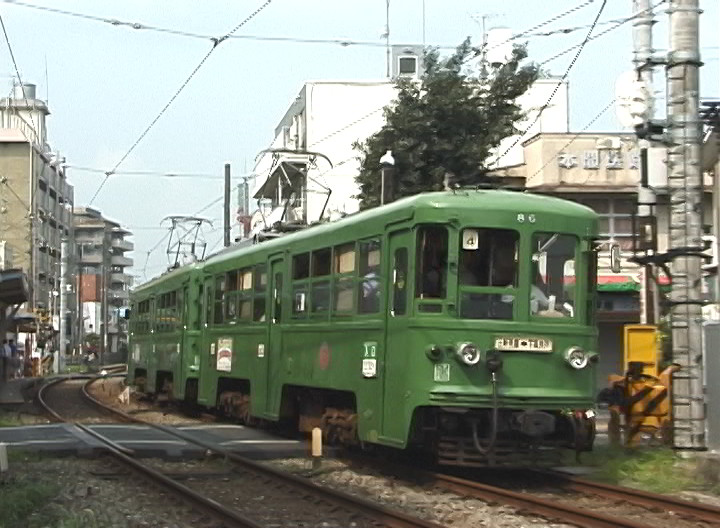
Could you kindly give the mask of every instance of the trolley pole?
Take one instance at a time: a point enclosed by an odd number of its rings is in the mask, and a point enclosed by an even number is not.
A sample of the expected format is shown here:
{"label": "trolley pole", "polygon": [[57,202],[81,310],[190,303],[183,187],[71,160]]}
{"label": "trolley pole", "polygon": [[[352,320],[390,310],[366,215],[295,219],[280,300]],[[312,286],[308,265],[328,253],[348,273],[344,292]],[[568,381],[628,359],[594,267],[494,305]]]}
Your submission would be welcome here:
{"label": "trolley pole", "polygon": [[[652,28],[655,23],[649,0],[632,0],[634,20],[632,37],[633,41],[633,62],[640,78],[643,80],[648,92],[647,108],[647,121],[652,120],[654,112],[652,55],[654,51],[652,47]],[[638,145],[640,149],[641,177],[640,185],[638,189],[638,216],[644,219],[648,219],[654,216],[654,207],[658,201],[655,193],[648,183],[648,152],[649,142],[645,140],[639,140]],[[641,296],[641,324],[655,324],[659,318],[656,308],[657,286],[652,277],[653,268],[651,264],[643,264]],[[658,251],[655,246],[653,252]]]}
{"label": "trolley pole", "polygon": [[230,164],[225,164],[224,171],[224,243],[224,247],[230,247],[230,232],[231,228],[230,223],[230,212],[231,190],[231,168]]}
{"label": "trolley pole", "polygon": [[703,385],[702,312],[701,285],[702,278],[703,222],[702,208],[703,186],[700,156],[702,127],[699,112],[699,69],[700,65],[699,40],[699,0],[671,0],[669,8],[669,51],[667,59],[668,173],[668,182],[670,198],[669,245],[673,258],[671,267],[672,277],[671,300],[672,348],[673,360],[683,368],[672,376],[673,446],[685,449],[702,449],[706,447]]}

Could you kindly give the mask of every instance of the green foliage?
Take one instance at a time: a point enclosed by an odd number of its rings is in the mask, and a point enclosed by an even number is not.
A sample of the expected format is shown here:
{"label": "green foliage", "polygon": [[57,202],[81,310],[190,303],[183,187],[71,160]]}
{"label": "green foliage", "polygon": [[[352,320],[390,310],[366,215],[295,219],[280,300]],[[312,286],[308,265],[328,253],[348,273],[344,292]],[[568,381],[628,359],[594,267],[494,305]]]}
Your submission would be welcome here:
{"label": "green foliage", "polygon": [[50,500],[56,496],[59,490],[56,485],[43,482],[32,482],[21,479],[11,479],[7,481],[0,482],[0,527],[9,528],[30,526],[29,517],[40,509]]}
{"label": "green foliage", "polygon": [[[659,493],[672,493],[697,488],[699,483],[692,467],[668,448],[652,448],[650,449],[616,449],[600,450],[593,458],[593,465],[599,465],[599,472],[593,477],[598,480]],[[587,460],[583,458],[583,463],[588,464]]]}
{"label": "green foliage", "polygon": [[390,189],[394,199],[427,191],[441,190],[450,185],[470,186],[489,181],[487,163],[492,150],[499,145],[501,140],[517,132],[515,125],[525,116],[516,100],[538,79],[538,67],[532,64],[520,66],[528,54],[524,46],[515,46],[508,62],[495,70],[486,81],[470,73],[464,65],[478,53],[467,38],[450,57],[441,59],[436,49],[429,50],[425,57],[425,73],[420,82],[401,78],[397,83],[398,95],[393,105],[385,109],[386,124],[381,130],[363,142],[355,143],[354,147],[360,154],[361,167],[357,180],[360,190],[361,209],[367,209],[379,204],[381,175],[380,158],[390,149],[395,159],[395,170],[391,185],[386,181],[386,189]]}

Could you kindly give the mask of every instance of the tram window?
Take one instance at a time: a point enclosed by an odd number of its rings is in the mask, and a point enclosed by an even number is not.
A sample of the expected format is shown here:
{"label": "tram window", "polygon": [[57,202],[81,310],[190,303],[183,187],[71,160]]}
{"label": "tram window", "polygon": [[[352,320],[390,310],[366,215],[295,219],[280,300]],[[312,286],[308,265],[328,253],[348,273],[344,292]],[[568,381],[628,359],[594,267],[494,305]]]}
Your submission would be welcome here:
{"label": "tram window", "polygon": [[395,251],[393,267],[393,288],[392,315],[396,316],[401,315],[405,315],[407,311],[407,288],[408,266],[408,252],[407,248],[399,248]]}
{"label": "tram window", "polygon": [[536,233],[533,238],[532,277],[530,308],[532,316],[558,318],[575,317],[575,259],[579,242],[577,237],[571,235],[554,233]]}
{"label": "tram window", "polygon": [[351,313],[354,307],[355,276],[356,256],[355,242],[335,247],[333,271],[335,276],[334,288],[333,308],[334,312]]}
{"label": "tram window", "polygon": [[215,298],[214,321],[213,319],[214,324],[222,324],[223,320],[223,303],[225,295],[226,279],[225,275],[216,277],[215,283]]}
{"label": "tram window", "polygon": [[380,306],[380,288],[381,284],[380,263],[380,241],[376,239],[360,242],[359,247],[360,250],[359,269],[360,280],[358,286],[358,312],[363,314],[374,313],[378,313]]}
{"label": "tram window", "polygon": [[264,263],[255,267],[255,292],[253,310],[253,321],[260,322],[265,321],[266,313],[267,274],[267,267]]}
{"label": "tram window", "polygon": [[238,278],[239,274],[237,270],[234,270],[227,273],[227,292],[225,303],[225,321],[231,321],[237,319],[238,295],[238,288],[239,290]]}
{"label": "tram window", "polygon": [[307,287],[304,283],[300,285],[295,285],[293,288],[293,310],[292,308],[293,317],[304,317],[307,313]]}
{"label": "tram window", "polygon": [[355,243],[340,245],[335,247],[335,260],[334,273],[339,274],[352,273],[355,269]]}
{"label": "tram window", "polygon": [[493,319],[508,320],[513,318],[515,300],[516,296],[514,290],[510,290],[506,293],[491,292],[485,293],[466,289],[479,287],[506,288],[516,288],[518,283],[518,259],[519,235],[517,231],[506,229],[476,228],[463,229],[461,236],[458,274],[460,293],[460,317],[468,319]]}
{"label": "tram window", "polygon": [[317,277],[329,275],[331,271],[331,248],[325,248],[318,250],[312,252],[312,276]]}
{"label": "tram window", "polygon": [[517,231],[505,229],[465,229],[463,233],[459,259],[459,286],[504,287],[517,286],[518,266],[518,247],[519,235]]}
{"label": "tram window", "polygon": [[301,280],[309,278],[309,268],[310,256],[308,252],[303,254],[293,256],[293,280]]}
{"label": "tram window", "polygon": [[354,305],[353,299],[354,287],[354,278],[336,278],[334,290],[334,311],[339,312],[352,312]]}
{"label": "tram window", "polygon": [[274,277],[273,294],[273,323],[278,323],[282,321],[282,273],[276,273]]}
{"label": "tram window", "polygon": [[311,307],[312,313],[323,313],[329,311],[330,299],[330,285],[329,281],[321,281],[315,282],[311,285]]}
{"label": "tram window", "polygon": [[241,320],[251,320],[253,311],[253,298],[252,294],[253,278],[253,271],[251,267],[240,270],[238,282],[240,292],[239,297],[239,306],[238,315]]}
{"label": "tram window", "polygon": [[429,225],[421,227],[417,233],[416,278],[416,297],[421,299],[430,298],[442,298],[446,297],[447,275],[448,245],[448,232],[444,226]]}

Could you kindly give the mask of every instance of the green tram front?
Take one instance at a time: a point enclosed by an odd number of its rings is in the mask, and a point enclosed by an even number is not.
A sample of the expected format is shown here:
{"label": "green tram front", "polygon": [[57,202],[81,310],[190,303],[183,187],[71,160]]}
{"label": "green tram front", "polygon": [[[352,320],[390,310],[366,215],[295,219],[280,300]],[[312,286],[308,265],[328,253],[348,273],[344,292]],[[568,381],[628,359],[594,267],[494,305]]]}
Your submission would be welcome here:
{"label": "green tram front", "polygon": [[[392,267],[387,337],[386,379],[396,380],[385,387],[386,410],[391,402],[404,402],[412,412],[409,434],[409,445],[431,447],[440,463],[461,465],[520,464],[538,460],[539,451],[560,454],[559,448],[590,450],[594,435],[593,407],[595,390],[594,364],[597,360],[597,333],[594,321],[597,260],[594,249],[597,227],[596,214],[583,206],[550,198],[519,195],[517,200],[506,199],[503,207],[457,208],[448,220],[448,210],[416,210],[414,229],[405,232],[389,233]],[[385,421],[385,436],[401,436],[402,419]],[[406,361],[392,351],[399,348],[425,352],[423,358]],[[412,288],[414,295],[406,295],[405,288]]]}

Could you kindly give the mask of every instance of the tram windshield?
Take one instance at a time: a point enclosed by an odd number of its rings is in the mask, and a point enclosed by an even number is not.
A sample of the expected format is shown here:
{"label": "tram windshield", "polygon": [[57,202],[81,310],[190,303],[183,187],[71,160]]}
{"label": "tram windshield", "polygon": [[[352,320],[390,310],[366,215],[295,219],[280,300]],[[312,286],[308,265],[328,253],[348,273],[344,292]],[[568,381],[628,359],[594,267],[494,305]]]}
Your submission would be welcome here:
{"label": "tram windshield", "polygon": [[575,265],[579,242],[578,238],[572,235],[555,233],[537,233],[533,236],[532,273],[530,311],[532,316],[541,317],[567,318],[575,316],[575,289],[576,282]]}

